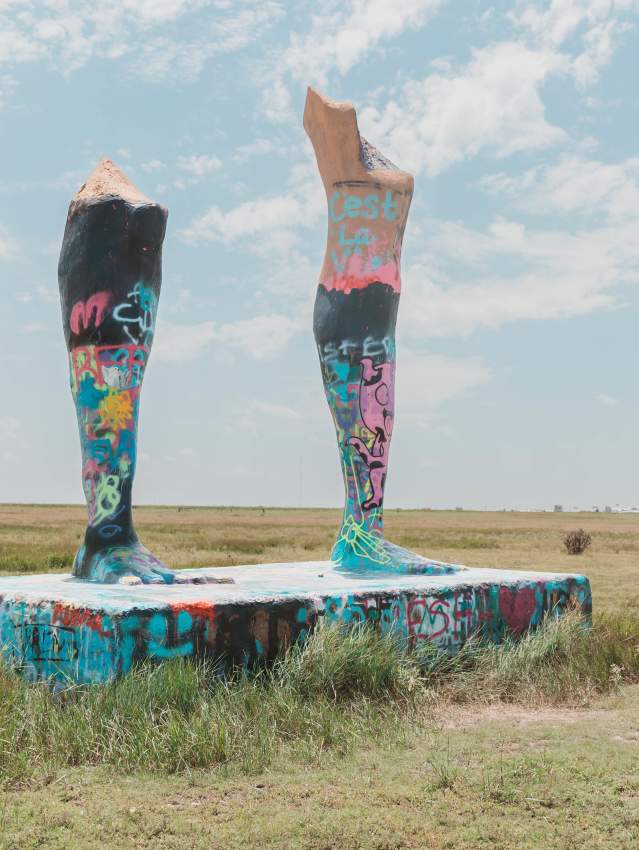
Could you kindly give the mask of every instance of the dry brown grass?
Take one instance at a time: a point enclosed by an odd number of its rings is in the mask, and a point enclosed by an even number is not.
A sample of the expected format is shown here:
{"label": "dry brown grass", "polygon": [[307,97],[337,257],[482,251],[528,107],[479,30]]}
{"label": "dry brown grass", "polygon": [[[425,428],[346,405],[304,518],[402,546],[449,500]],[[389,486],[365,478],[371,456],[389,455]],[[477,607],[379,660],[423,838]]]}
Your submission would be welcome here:
{"label": "dry brown grass", "polygon": [[[639,607],[639,514],[596,514],[386,510],[386,528],[389,539],[428,556],[474,566],[504,567],[585,573],[592,581],[596,610],[636,611]],[[322,559],[327,559],[339,519],[339,511],[325,509],[144,507],[136,509],[136,521],[141,538],[156,554],[172,566],[179,567]],[[67,569],[81,538],[86,518],[83,507],[4,505],[0,507],[0,573],[9,574]],[[567,555],[562,544],[566,532],[579,526],[592,534],[593,544],[582,556]]]}

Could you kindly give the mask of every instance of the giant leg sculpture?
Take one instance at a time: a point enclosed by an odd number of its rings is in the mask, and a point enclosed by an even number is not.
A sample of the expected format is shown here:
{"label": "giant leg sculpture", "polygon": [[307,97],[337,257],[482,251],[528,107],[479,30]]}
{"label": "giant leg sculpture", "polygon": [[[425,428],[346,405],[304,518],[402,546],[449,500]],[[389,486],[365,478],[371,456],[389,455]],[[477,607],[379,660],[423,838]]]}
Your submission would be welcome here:
{"label": "giant leg sculpture", "polygon": [[359,135],[355,110],[351,104],[332,102],[309,88],[304,115],[304,127],[313,145],[328,201],[328,228],[326,252],[315,302],[314,332],[320,358],[325,391],[336,428],[346,495],[342,524],[331,556],[344,570],[377,570],[439,574],[457,571],[458,567],[427,559],[389,542],[383,537],[383,501],[394,415],[395,329],[400,292],[400,259],[402,239],[412,197],[413,177],[395,166]]}
{"label": "giant leg sculpture", "polygon": [[71,388],[76,407],[82,450],[82,475],[89,516],[84,542],[75,558],[73,573],[76,578],[94,582],[173,583],[178,575],[164,565],[140,543],[133,526],[131,507],[132,486],[136,465],[137,424],[141,387],[151,347],[161,282],[161,253],[168,210],[144,197],[111,161],[104,158],[71,202],[59,262],[59,280],[65,337],[70,358]]}

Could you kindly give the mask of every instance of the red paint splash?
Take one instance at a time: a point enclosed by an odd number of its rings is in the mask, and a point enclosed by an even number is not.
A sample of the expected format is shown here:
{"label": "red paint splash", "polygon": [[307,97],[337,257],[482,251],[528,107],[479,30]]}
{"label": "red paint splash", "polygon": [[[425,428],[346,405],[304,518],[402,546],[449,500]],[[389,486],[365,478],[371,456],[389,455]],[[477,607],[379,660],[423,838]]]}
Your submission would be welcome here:
{"label": "red paint splash", "polygon": [[511,632],[515,635],[521,635],[529,626],[536,607],[535,589],[531,587],[524,587],[516,590],[506,587],[501,587],[499,593],[499,609]]}

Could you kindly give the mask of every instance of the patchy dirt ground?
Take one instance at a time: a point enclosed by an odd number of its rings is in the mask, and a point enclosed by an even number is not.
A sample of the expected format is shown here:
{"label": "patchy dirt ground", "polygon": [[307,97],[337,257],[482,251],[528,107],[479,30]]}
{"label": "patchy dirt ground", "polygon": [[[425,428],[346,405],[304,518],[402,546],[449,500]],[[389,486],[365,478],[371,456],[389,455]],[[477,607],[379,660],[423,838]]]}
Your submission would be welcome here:
{"label": "patchy dirt ground", "polygon": [[634,850],[639,844],[639,685],[588,709],[527,711],[504,705],[452,712],[449,725],[424,723],[408,733],[406,746],[389,750],[374,743],[344,758],[329,756],[308,764],[283,760],[266,773],[245,777],[219,771],[167,777],[135,775],[116,780],[105,770],[72,770],[49,783],[0,793],[0,849],[5,850],[93,850],[97,846],[117,850],[216,850],[240,848],[295,848],[299,850],[397,850],[401,848],[442,850],[566,850],[575,846],[602,850]]}

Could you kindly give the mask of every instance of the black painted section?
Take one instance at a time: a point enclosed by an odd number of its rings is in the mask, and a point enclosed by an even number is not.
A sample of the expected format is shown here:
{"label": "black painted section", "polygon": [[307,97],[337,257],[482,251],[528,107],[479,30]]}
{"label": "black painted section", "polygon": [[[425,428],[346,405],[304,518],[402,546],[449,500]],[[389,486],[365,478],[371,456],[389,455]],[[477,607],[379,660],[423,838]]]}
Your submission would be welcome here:
{"label": "black painted section", "polygon": [[360,346],[368,336],[379,341],[386,337],[394,337],[400,295],[391,286],[381,283],[372,283],[362,289],[354,289],[347,293],[335,289],[327,290],[321,283],[318,287],[314,311],[314,333],[317,344],[321,346],[331,343],[338,345],[346,341]]}
{"label": "black painted section", "polygon": [[70,326],[70,316],[75,303],[87,300],[98,292],[110,292],[112,306],[124,302],[136,283],[142,282],[159,298],[161,283],[161,254],[168,213],[167,209],[157,204],[134,205],[120,198],[107,196],[88,202],[75,200],[70,206],[59,260],[58,273],[64,331],[68,349],[81,345],[117,345],[131,342],[124,333],[122,323],[116,322],[110,312],[98,328],[92,322],[78,334],[74,334]]}

